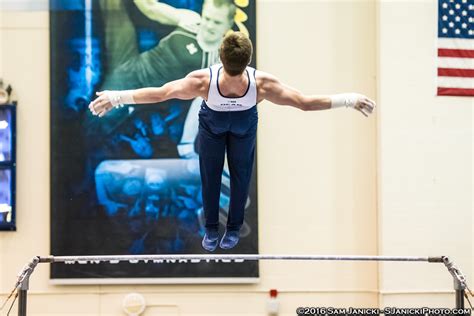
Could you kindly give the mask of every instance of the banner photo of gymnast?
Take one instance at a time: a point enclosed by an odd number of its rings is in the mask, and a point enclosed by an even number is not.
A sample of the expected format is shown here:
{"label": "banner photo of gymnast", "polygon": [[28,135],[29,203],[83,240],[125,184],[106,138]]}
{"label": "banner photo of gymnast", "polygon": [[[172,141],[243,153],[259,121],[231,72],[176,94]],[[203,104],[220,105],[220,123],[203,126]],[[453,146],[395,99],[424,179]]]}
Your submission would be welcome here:
{"label": "banner photo of gymnast", "polygon": [[[98,91],[158,87],[169,81],[183,77],[190,72],[220,63],[218,50],[224,35],[233,30],[247,33],[255,44],[255,0],[50,0],[51,90],[51,254],[56,256],[83,255],[198,254],[206,253],[201,244],[205,232],[199,164],[195,143],[198,130],[198,114],[203,99],[169,101],[151,105],[128,105],[115,109],[102,118],[92,115],[87,107]],[[202,260],[162,260],[150,262],[84,265],[51,265],[51,280],[59,284],[158,283],[255,282],[259,276],[258,261]],[[258,248],[257,180],[254,171],[245,210],[245,221],[241,230],[241,240],[237,247],[220,253],[257,254]],[[219,223],[224,231],[230,204],[230,172],[226,165],[222,176]],[[251,65],[256,66],[254,56]]]}

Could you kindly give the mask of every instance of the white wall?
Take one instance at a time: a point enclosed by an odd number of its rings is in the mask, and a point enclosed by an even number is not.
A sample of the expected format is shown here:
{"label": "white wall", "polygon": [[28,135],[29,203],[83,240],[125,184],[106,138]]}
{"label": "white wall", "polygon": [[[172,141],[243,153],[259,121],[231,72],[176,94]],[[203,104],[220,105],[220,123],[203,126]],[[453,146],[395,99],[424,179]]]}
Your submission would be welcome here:
{"label": "white wall", "polygon": [[[378,6],[378,47],[379,57],[378,78],[379,122],[378,126],[379,144],[379,219],[380,252],[387,255],[403,253],[410,255],[449,255],[464,271],[470,281],[474,272],[473,261],[472,149],[473,143],[473,98],[463,97],[436,97],[436,69],[437,1],[381,1]],[[381,268],[381,305],[431,304],[438,306],[453,306],[452,283],[443,266],[437,265],[406,265],[384,264]]]}
{"label": "white wall", "polygon": [[48,10],[49,4],[49,0],[0,0],[0,8],[2,11],[5,10],[11,10],[16,11],[20,10],[23,11]]}

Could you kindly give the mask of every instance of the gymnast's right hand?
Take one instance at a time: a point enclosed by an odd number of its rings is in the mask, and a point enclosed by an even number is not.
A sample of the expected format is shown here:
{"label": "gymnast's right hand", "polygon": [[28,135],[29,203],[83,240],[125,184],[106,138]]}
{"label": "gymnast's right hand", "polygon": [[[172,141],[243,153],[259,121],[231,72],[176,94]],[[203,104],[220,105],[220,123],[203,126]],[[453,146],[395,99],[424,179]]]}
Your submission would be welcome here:
{"label": "gymnast's right hand", "polygon": [[115,91],[113,90],[106,90],[95,93],[99,96],[89,104],[89,108],[93,115],[96,115],[100,117],[104,116],[108,112],[113,108],[121,107],[125,104],[134,104],[133,94],[132,90]]}
{"label": "gymnast's right hand", "polygon": [[93,115],[95,115],[101,117],[103,116],[113,108],[112,100],[111,91],[105,90],[107,91],[101,91],[96,93],[98,97],[89,104],[89,109]]}

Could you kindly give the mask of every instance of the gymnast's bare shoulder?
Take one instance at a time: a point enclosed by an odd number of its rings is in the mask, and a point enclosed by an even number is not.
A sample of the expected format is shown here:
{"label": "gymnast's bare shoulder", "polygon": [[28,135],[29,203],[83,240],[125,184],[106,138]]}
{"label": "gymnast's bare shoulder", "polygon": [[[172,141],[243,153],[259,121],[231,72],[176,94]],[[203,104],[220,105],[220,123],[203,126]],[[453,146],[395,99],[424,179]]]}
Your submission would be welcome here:
{"label": "gymnast's bare shoulder", "polygon": [[184,79],[191,80],[194,82],[195,93],[204,99],[207,99],[208,94],[209,90],[210,78],[210,73],[209,68],[204,68],[206,69],[201,69],[190,72]]}
{"label": "gymnast's bare shoulder", "polygon": [[279,80],[276,76],[275,76],[265,72],[258,70],[256,70],[255,77],[257,89],[257,102],[260,102],[268,98],[264,97],[269,94],[272,89],[272,85],[278,84]]}

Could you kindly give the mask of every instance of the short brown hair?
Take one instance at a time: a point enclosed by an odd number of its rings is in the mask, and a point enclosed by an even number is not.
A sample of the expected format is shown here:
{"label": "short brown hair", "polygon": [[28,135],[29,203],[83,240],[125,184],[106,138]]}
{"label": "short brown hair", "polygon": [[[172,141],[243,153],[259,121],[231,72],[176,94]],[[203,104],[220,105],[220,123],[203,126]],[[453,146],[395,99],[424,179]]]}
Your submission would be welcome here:
{"label": "short brown hair", "polygon": [[236,76],[241,74],[245,69],[250,62],[252,57],[253,49],[252,43],[247,35],[241,32],[234,32],[229,34],[224,38],[220,47],[220,58],[224,68],[227,73],[231,76]]}

